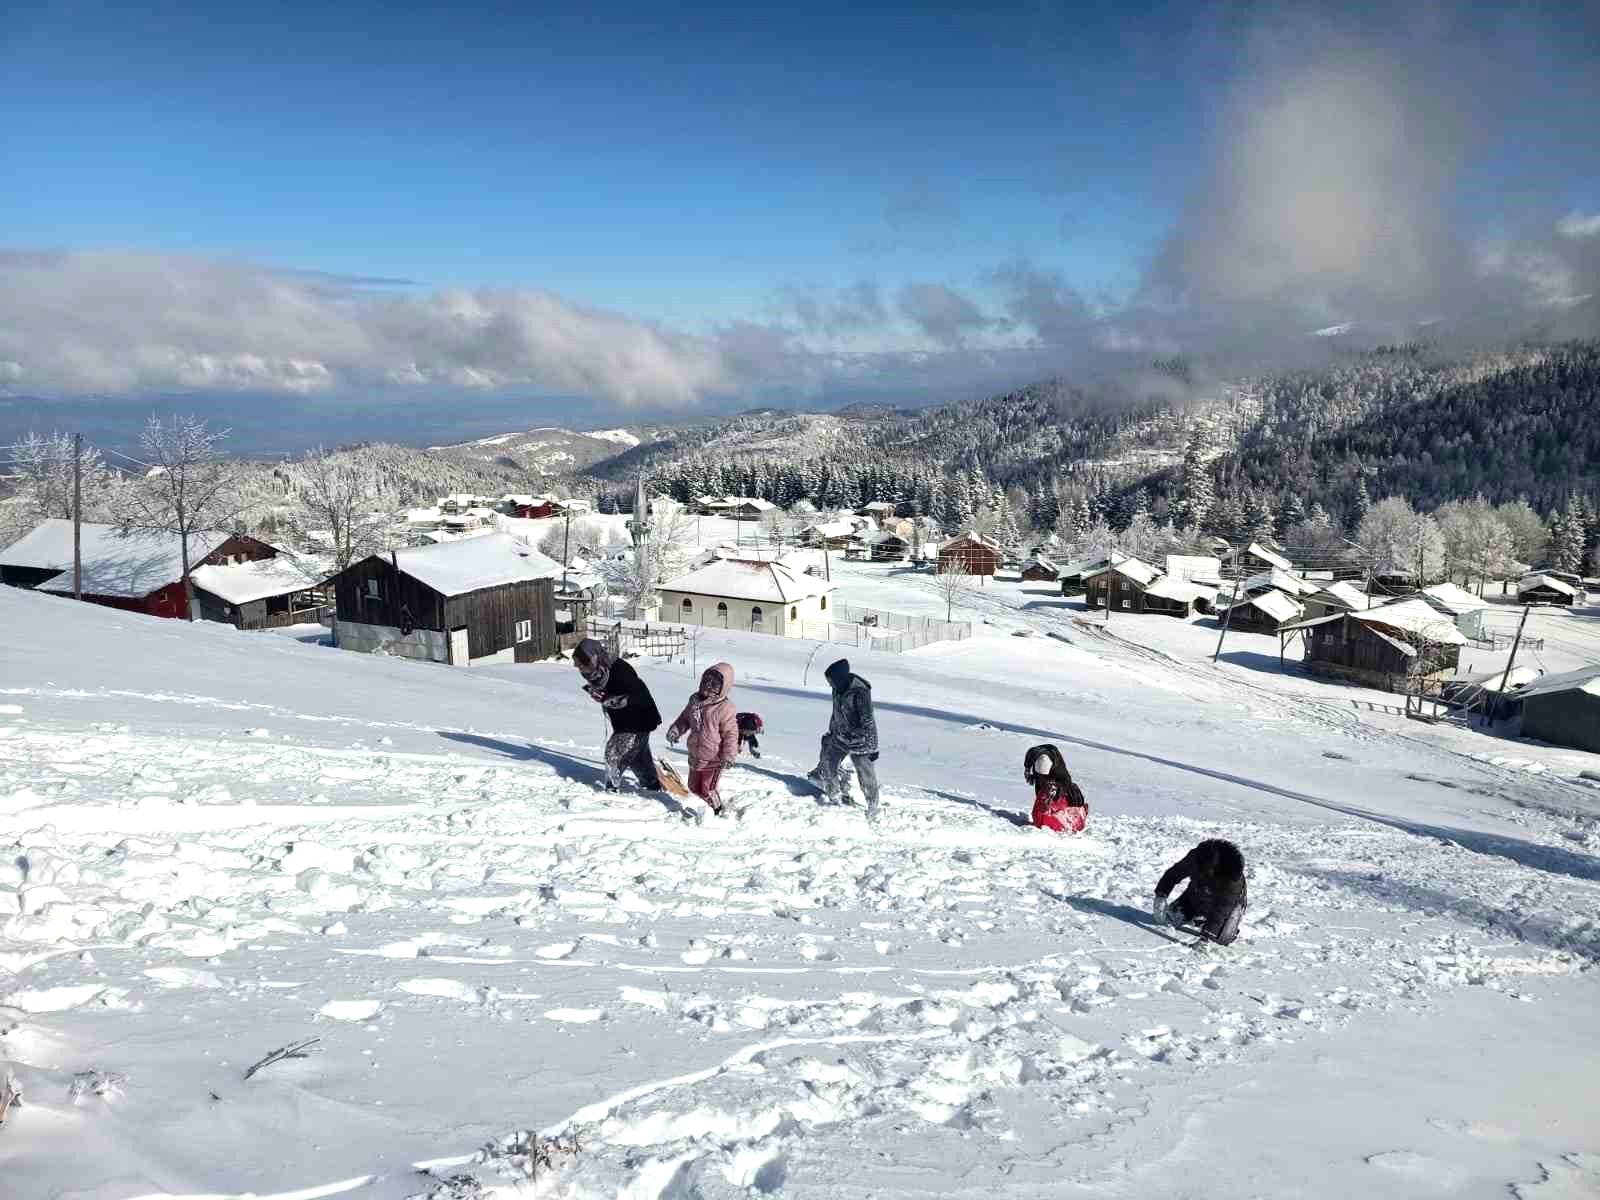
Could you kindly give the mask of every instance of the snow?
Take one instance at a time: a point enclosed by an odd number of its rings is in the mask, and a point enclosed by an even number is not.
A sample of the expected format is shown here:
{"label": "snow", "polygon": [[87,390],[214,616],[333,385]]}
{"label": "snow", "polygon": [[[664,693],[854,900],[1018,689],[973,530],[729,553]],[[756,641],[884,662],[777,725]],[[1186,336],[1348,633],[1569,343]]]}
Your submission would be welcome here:
{"label": "snow", "polygon": [[[739,668],[738,704],[764,715],[763,758],[741,758],[722,785],[747,816],[693,827],[653,796],[598,793],[601,724],[567,663],[462,670],[146,618],[0,587],[0,618],[8,629],[0,722],[0,1054],[26,1096],[3,1125],[7,1195],[125,1200],[135,1196],[574,1197],[796,1196],[1583,1195],[1600,1183],[1600,1133],[1586,1116],[1600,1052],[1597,799],[1576,775],[1600,761],[1423,725],[1355,703],[1396,698],[1276,671],[1277,638],[1234,632],[1214,667],[1215,622],[1085,612],[1048,585],[987,581],[961,602],[976,636],[902,655],[850,652],[877,698],[886,807],[877,829],[801,784],[830,708],[815,642],[701,630],[686,662],[638,661],[663,710],[692,692],[700,663],[726,658]],[[1145,919],[1155,878],[1196,839],[1231,836],[1250,858],[1252,907],[1234,948],[1191,951]],[[1016,759],[1041,739],[1061,744],[1093,807],[1089,838],[1063,839],[1018,825],[1030,802]],[[944,616],[936,578],[895,565],[833,562],[834,581],[849,604]],[[529,1130],[579,1147],[527,1181]],[[316,1052],[242,1075],[270,1051],[314,1036]],[[1583,647],[1583,615],[1542,621]]]}
{"label": "snow", "polygon": [[1291,562],[1281,555],[1268,549],[1258,542],[1253,542],[1246,548],[1245,555],[1254,557],[1260,561],[1266,562],[1270,566],[1286,572],[1293,573],[1293,566]]}
{"label": "snow", "polygon": [[1136,558],[1120,558],[1102,569],[1085,574],[1083,578],[1086,582],[1090,579],[1106,573],[1119,573],[1139,585],[1150,585],[1161,575],[1159,569]]}
{"label": "snow", "polygon": [[1289,596],[1280,591],[1269,590],[1239,601],[1235,607],[1256,607],[1277,621],[1282,622],[1293,620],[1303,612],[1302,606]]}
{"label": "snow", "polygon": [[1164,577],[1154,580],[1146,589],[1146,594],[1183,603],[1191,603],[1203,598],[1214,601],[1218,589],[1171,577]]}
{"label": "snow", "polygon": [[[182,546],[178,536],[148,531],[133,531],[125,534],[116,526],[85,523],[81,526],[81,590],[92,595],[141,598],[182,578]],[[63,519],[48,519],[0,554],[0,560],[9,566],[62,570],[64,574],[39,585],[43,591],[73,592],[73,522]],[[200,562],[231,536],[218,530],[192,533],[189,542],[190,562]]]}
{"label": "snow", "polygon": [[1543,676],[1521,688],[1515,695],[1519,697],[1550,694],[1568,691],[1583,691],[1600,697],[1600,666],[1591,666],[1578,670]]}
{"label": "snow", "polygon": [[1373,627],[1380,626],[1395,629],[1444,645],[1467,645],[1467,640],[1456,628],[1449,618],[1422,599],[1405,599],[1376,607],[1363,612],[1349,614],[1355,619]]}
{"label": "snow", "polygon": [[285,556],[274,558],[227,565],[207,565],[194,569],[191,576],[195,586],[231,604],[240,605],[269,597],[282,595],[314,587],[319,583],[293,560]]}
{"label": "snow", "polygon": [[724,557],[661,585],[661,591],[777,603],[787,603],[827,594],[835,589],[832,584],[790,567],[783,562]]}
{"label": "snow", "polygon": [[1341,606],[1350,611],[1364,611],[1372,605],[1372,598],[1365,592],[1348,581],[1341,580],[1323,585],[1310,594],[1314,597],[1327,595],[1339,602]]}
{"label": "snow", "polygon": [[558,563],[504,533],[489,533],[481,536],[425,547],[395,551],[395,561],[399,570],[445,596],[457,596],[484,588],[520,581],[554,577],[561,569]]}
{"label": "snow", "polygon": [[1452,582],[1446,582],[1423,588],[1421,594],[1444,612],[1454,616],[1490,607],[1490,603]]}
{"label": "snow", "polygon": [[641,444],[641,439],[627,430],[620,428],[613,429],[585,431],[585,436],[605,441],[613,442],[626,448],[632,448]]}
{"label": "snow", "polygon": [[1518,586],[1519,592],[1540,588],[1550,589],[1574,598],[1578,597],[1578,590],[1563,580],[1544,574],[1530,574],[1521,579]]}

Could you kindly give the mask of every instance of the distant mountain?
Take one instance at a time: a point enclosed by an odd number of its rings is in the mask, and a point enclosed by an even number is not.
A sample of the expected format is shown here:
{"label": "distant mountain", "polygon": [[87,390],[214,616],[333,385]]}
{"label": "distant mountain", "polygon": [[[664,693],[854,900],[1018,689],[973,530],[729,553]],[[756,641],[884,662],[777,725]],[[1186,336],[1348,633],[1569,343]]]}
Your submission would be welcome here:
{"label": "distant mountain", "polygon": [[663,431],[658,428],[619,428],[582,432],[559,427],[541,427],[524,431],[498,434],[457,444],[427,447],[429,452],[464,461],[487,463],[542,479],[558,479],[580,474],[595,464],[660,437]]}

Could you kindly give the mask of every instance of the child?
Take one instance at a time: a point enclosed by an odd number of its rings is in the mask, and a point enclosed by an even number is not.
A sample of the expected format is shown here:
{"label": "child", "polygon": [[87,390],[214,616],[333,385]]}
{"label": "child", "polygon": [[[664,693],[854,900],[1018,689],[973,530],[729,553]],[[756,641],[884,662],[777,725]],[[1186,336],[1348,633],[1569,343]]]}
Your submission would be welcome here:
{"label": "child", "polygon": [[605,748],[606,773],[605,788],[609,791],[619,790],[624,770],[632,770],[641,788],[651,792],[661,787],[649,741],[650,735],[662,721],[649,689],[630,664],[622,660],[613,660],[603,644],[594,639],[583,639],[574,650],[572,661],[585,680],[585,691],[607,711],[610,732]]}
{"label": "child", "polygon": [[757,737],[764,731],[764,723],[758,713],[742,712],[736,716],[740,749],[747,749],[753,758],[761,758]]}
{"label": "child", "polygon": [[689,699],[684,709],[668,729],[667,742],[673,745],[687,733],[687,749],[690,761],[689,790],[703,799],[713,815],[722,816],[727,812],[717,788],[722,771],[733,766],[738,750],[739,738],[736,712],[731,697],[734,675],[731,665],[718,662],[702,674],[699,688]]}
{"label": "child", "polygon": [[[1231,944],[1237,937],[1247,905],[1245,866],[1242,854],[1234,844],[1221,838],[1203,840],[1163,874],[1156,887],[1153,908],[1154,917],[1177,926],[1192,922],[1199,927],[1202,937],[1223,946]],[[1189,883],[1176,902],[1168,903],[1172,890],[1186,878]]]}
{"label": "child", "polygon": [[1035,801],[1031,817],[1033,826],[1063,833],[1080,833],[1086,826],[1088,806],[1081,790],[1072,778],[1059,749],[1052,744],[1042,744],[1029,749],[1025,756],[1024,777],[1035,789]]}

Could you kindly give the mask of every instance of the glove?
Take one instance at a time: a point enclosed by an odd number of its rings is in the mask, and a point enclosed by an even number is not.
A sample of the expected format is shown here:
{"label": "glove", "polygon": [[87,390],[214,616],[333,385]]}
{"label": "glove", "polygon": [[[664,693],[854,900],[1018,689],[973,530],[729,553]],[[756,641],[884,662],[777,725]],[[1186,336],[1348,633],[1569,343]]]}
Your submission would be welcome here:
{"label": "glove", "polygon": [[723,769],[732,769],[736,764],[734,759],[725,759],[720,762],[720,767]]}
{"label": "glove", "polygon": [[585,687],[584,689],[591,699],[597,702],[603,702],[605,698],[603,690],[593,687]]}
{"label": "glove", "polygon": [[1153,917],[1157,923],[1164,924],[1170,923],[1168,913],[1168,904],[1164,898],[1158,896],[1153,900],[1152,912]]}
{"label": "glove", "polygon": [[879,756],[878,752],[874,752],[869,755],[869,761],[874,762],[878,761]]}
{"label": "glove", "polygon": [[618,696],[607,698],[602,700],[602,706],[609,710],[618,710],[627,705],[627,699],[625,696]]}
{"label": "glove", "polygon": [[670,746],[675,747],[682,736],[682,732],[675,729],[669,729],[665,737],[666,743]]}

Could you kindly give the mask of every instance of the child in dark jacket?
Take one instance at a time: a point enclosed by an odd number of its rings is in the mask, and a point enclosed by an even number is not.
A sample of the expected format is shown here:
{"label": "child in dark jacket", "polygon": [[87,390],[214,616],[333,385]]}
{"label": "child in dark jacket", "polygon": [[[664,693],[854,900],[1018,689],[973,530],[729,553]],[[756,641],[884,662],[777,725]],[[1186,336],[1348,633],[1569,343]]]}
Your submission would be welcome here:
{"label": "child in dark jacket", "polygon": [[583,639],[574,650],[572,661],[584,679],[586,693],[606,711],[610,731],[605,748],[606,773],[605,787],[613,792],[621,786],[623,771],[632,770],[642,789],[658,791],[661,787],[649,741],[650,735],[662,721],[648,687],[628,662],[613,659],[603,644],[594,639]]}
{"label": "child in dark jacket", "polygon": [[[1237,846],[1224,839],[1206,839],[1198,844],[1163,874],[1156,887],[1153,908],[1155,917],[1177,926],[1193,923],[1205,939],[1227,946],[1237,938],[1248,901],[1244,858]],[[1173,889],[1186,879],[1187,887],[1175,902],[1168,902]]]}
{"label": "child in dark jacket", "polygon": [[1081,790],[1073,780],[1059,749],[1054,744],[1042,744],[1030,748],[1025,755],[1024,777],[1035,789],[1035,800],[1031,819],[1034,826],[1062,833],[1080,833],[1086,826],[1088,806]]}

